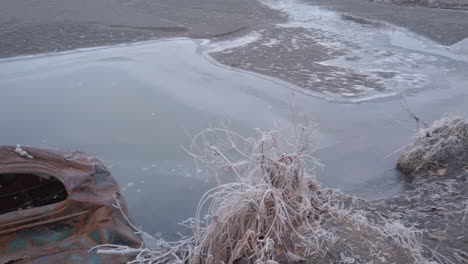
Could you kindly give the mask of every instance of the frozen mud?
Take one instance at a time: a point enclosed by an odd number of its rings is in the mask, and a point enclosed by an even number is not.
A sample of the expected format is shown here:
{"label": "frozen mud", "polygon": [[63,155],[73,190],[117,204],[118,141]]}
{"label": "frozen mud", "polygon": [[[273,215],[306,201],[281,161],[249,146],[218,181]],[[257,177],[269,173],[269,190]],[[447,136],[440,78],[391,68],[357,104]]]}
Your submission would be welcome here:
{"label": "frozen mud", "polygon": [[[429,88],[434,81],[446,81],[445,73],[456,71],[460,64],[466,67],[468,60],[465,50],[467,45],[462,42],[450,47],[442,46],[402,28],[387,23],[359,18],[351,15],[334,12],[318,6],[309,5],[296,0],[264,0],[265,5],[288,16],[290,22],[257,29],[239,40],[244,44],[233,48],[221,44],[227,41],[212,44],[211,55],[220,62],[227,65],[272,76],[286,80],[302,88],[303,92],[337,101],[356,102],[420,91]],[[250,38],[255,35],[255,39]]]}

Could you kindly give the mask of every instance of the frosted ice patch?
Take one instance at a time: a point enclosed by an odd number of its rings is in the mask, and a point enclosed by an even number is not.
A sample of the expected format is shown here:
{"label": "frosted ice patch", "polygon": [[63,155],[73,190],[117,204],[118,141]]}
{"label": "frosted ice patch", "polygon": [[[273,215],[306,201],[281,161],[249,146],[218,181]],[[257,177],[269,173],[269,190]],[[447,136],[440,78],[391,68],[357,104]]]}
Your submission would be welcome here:
{"label": "frosted ice patch", "polygon": [[237,39],[221,41],[209,42],[207,45],[210,53],[211,52],[220,52],[228,50],[234,48],[245,46],[251,43],[253,43],[259,40],[261,36],[259,33],[254,31],[249,33],[248,34],[238,38]]}
{"label": "frosted ice patch", "polygon": [[271,39],[267,42],[262,44],[263,46],[272,47],[281,43],[276,39]]}

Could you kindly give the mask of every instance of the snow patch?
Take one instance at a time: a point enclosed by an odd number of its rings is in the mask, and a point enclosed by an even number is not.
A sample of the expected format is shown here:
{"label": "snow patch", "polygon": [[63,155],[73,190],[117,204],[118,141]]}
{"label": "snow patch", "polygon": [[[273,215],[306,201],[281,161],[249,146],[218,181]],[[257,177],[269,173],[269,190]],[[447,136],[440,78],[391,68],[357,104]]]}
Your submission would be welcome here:
{"label": "snow patch", "polygon": [[20,144],[17,144],[15,151],[17,154],[23,157],[30,159],[34,159],[35,158],[23,149],[21,148]]}
{"label": "snow patch", "polygon": [[261,34],[255,31],[248,34],[233,40],[229,39],[230,40],[220,41],[210,42],[207,44],[209,49],[209,52],[225,52],[230,49],[241,47],[256,42],[261,38]]}
{"label": "snow patch", "polygon": [[276,39],[271,39],[267,42],[262,44],[263,46],[272,47],[281,43]]}

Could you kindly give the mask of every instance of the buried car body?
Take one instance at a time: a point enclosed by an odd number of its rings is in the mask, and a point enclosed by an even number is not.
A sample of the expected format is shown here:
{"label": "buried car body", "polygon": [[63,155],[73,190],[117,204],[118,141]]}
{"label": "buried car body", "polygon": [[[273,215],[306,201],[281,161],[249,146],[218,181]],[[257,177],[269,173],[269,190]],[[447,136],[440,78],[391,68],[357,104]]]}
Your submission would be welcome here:
{"label": "buried car body", "polygon": [[[89,251],[95,246],[108,243],[136,246],[141,245],[141,239],[133,231],[125,216],[126,212],[125,202],[119,192],[118,185],[99,159],[81,152],[71,152],[41,148],[1,146],[0,151],[0,264],[51,263],[125,263],[126,259],[119,255],[97,255],[95,251]],[[115,207],[116,201],[121,207]]]}

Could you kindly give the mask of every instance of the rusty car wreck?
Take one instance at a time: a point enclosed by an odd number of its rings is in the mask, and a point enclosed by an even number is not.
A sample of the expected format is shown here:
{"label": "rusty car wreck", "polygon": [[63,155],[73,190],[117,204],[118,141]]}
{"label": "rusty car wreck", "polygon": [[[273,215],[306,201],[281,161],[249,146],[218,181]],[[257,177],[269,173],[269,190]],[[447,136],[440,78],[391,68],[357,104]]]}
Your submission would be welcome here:
{"label": "rusty car wreck", "polygon": [[[90,249],[97,245],[111,243],[138,247],[141,243],[140,237],[135,234],[127,220],[125,203],[116,182],[99,159],[81,152],[72,152],[40,148],[3,146],[0,151],[0,264],[51,263],[126,263],[121,255],[98,255]],[[117,200],[120,208],[114,206]]]}

